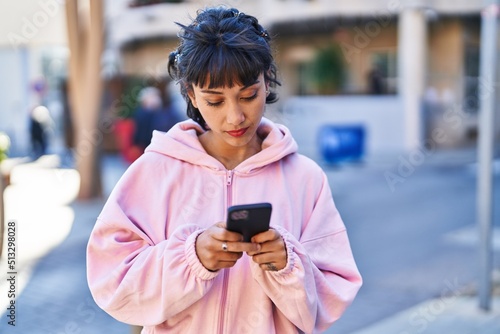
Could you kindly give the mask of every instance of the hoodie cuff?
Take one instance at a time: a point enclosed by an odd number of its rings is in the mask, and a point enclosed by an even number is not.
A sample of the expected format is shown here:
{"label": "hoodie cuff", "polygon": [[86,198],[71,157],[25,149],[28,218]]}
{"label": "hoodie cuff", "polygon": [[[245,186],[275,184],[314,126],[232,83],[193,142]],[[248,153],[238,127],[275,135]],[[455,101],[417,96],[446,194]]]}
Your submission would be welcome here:
{"label": "hoodie cuff", "polygon": [[273,228],[279,232],[285,244],[287,255],[287,262],[286,266],[282,269],[278,271],[274,272],[269,272],[269,273],[280,276],[287,275],[293,271],[296,259],[296,254],[295,254],[293,245],[290,241],[290,234],[287,230],[280,226],[273,226]]}
{"label": "hoodie cuff", "polygon": [[199,235],[205,231],[205,229],[200,229],[202,230],[197,230],[186,238],[185,249],[185,255],[187,263],[192,272],[199,278],[203,280],[210,280],[214,278],[218,275],[218,272],[208,271],[210,270],[206,269],[200,261],[196,253],[196,240]]}

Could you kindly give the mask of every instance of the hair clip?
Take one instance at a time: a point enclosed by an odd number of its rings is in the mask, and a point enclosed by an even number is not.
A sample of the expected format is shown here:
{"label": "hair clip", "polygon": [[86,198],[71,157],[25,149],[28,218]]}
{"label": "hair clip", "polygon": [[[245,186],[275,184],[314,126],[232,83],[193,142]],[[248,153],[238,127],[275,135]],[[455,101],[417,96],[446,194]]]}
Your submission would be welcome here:
{"label": "hair clip", "polygon": [[239,10],[233,10],[232,12],[234,17],[238,17],[244,15],[244,13],[242,12],[237,11]]}
{"label": "hair clip", "polygon": [[260,33],[260,36],[266,38],[270,37],[269,36],[269,35],[266,30],[262,30]]}
{"label": "hair clip", "polygon": [[181,59],[181,55],[178,51],[175,56],[175,62],[178,64]]}

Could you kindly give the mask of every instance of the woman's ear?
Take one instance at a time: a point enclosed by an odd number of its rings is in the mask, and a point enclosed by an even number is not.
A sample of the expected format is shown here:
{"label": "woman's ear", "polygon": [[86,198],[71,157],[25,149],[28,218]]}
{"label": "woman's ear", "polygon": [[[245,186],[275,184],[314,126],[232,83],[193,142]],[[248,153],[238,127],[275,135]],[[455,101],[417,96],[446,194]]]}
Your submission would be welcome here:
{"label": "woman's ear", "polygon": [[198,109],[198,108],[194,92],[192,88],[188,88],[187,90],[187,94],[193,106]]}
{"label": "woman's ear", "polygon": [[270,87],[270,81],[266,79],[264,79],[265,81],[265,88],[266,92],[269,91]]}

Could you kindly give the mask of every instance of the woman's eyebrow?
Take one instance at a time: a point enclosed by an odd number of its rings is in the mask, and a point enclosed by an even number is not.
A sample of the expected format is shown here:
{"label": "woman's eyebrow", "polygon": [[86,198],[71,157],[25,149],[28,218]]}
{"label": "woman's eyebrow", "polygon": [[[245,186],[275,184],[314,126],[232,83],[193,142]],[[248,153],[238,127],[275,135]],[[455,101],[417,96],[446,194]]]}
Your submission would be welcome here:
{"label": "woman's eyebrow", "polygon": [[[201,91],[202,93],[211,94],[215,94],[222,95],[222,92],[214,90],[208,89],[202,89]],[[259,83],[261,82],[258,80],[257,79],[254,83],[247,85],[244,86],[239,90],[242,91]]]}
{"label": "woman's eyebrow", "polygon": [[221,92],[212,90],[206,89],[208,90],[201,90],[202,93],[213,94],[217,94],[221,95],[223,93]]}
{"label": "woman's eyebrow", "polygon": [[240,90],[241,91],[246,89],[259,83],[261,82],[258,80],[257,79],[254,83],[247,85],[243,86]]}

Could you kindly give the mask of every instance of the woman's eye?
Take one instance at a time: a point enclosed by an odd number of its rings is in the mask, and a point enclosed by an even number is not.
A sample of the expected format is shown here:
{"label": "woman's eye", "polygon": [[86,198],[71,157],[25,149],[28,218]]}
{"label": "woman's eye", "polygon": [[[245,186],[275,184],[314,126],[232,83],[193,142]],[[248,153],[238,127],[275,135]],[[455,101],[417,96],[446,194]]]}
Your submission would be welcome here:
{"label": "woman's eye", "polygon": [[246,101],[250,101],[254,100],[257,96],[258,95],[256,92],[255,94],[249,97],[243,97],[242,99]]}
{"label": "woman's eye", "polygon": [[[214,101],[204,100],[206,101],[206,105],[210,107],[216,107],[221,106],[224,102],[224,100],[218,101]],[[241,97],[240,99],[244,101],[244,102],[248,102],[253,100],[258,97],[258,93],[256,93],[251,96],[247,97]]]}
{"label": "woman's eye", "polygon": [[222,101],[212,102],[207,100],[206,102],[207,106],[214,107],[219,106],[224,102]]}

